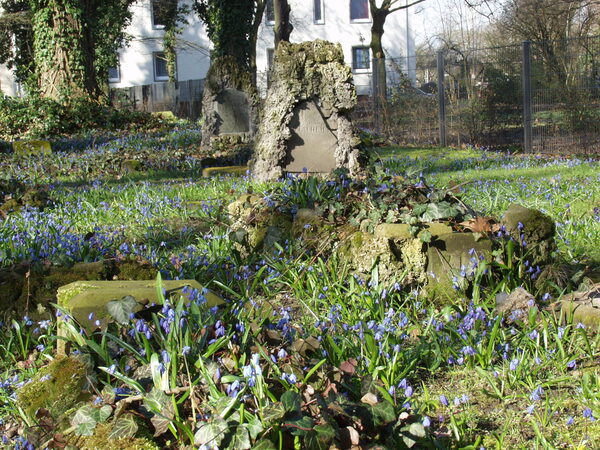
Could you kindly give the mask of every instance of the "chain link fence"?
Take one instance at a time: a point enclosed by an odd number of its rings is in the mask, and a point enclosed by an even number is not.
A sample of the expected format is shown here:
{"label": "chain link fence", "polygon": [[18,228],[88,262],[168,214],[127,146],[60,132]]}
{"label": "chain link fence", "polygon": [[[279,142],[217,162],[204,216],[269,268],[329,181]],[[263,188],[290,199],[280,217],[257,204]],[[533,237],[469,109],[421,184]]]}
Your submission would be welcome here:
{"label": "chain link fence", "polygon": [[465,50],[453,47],[437,53],[423,54],[410,58],[386,58],[385,64],[387,76],[386,99],[382,100],[383,89],[377,75],[378,61],[373,61],[371,97],[362,97],[355,114],[355,122],[363,128],[384,136],[398,145],[419,146],[471,145],[488,148],[550,153],[600,153],[600,36],[556,42],[526,42],[515,45]]}

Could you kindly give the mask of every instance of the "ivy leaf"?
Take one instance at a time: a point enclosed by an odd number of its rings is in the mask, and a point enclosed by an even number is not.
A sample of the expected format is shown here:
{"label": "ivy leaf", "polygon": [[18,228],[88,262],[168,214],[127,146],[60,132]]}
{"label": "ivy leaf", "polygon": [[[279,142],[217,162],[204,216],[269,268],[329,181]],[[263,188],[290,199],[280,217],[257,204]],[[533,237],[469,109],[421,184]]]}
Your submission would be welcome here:
{"label": "ivy leaf", "polygon": [[251,445],[249,433],[246,427],[242,426],[238,426],[229,446],[230,449],[235,450],[247,450],[251,448]]}
{"label": "ivy leaf", "polygon": [[109,434],[109,439],[120,439],[131,438],[135,436],[139,428],[137,422],[132,414],[124,414],[115,421],[111,430]]}
{"label": "ivy leaf", "polygon": [[228,427],[227,422],[219,416],[215,416],[212,421],[204,424],[198,429],[194,436],[194,445],[200,446],[208,444],[211,446],[219,446],[224,437]]}
{"label": "ivy leaf", "polygon": [[252,417],[248,422],[246,426],[250,434],[251,439],[253,440],[257,438],[260,433],[264,430],[264,428],[260,420],[256,417]]}
{"label": "ivy leaf", "polygon": [[396,419],[393,406],[387,401],[383,401],[371,406],[370,407],[372,413],[373,421],[375,426],[379,426],[384,425],[393,421]]}
{"label": "ivy leaf", "polygon": [[112,407],[109,405],[105,405],[100,408],[94,408],[94,416],[93,416],[97,423],[102,423],[106,421],[111,415],[113,411]]}
{"label": "ivy leaf", "polygon": [[429,222],[441,219],[449,218],[453,218],[460,215],[460,210],[446,201],[442,201],[438,203],[430,203],[426,205],[426,211],[422,214],[421,219],[426,222]]}
{"label": "ivy leaf", "polygon": [[94,416],[95,414],[94,410],[95,408],[90,405],[85,405],[78,409],[75,414],[71,421],[72,426],[76,427],[75,431],[77,435],[84,436],[90,436],[92,435],[97,424],[96,418],[95,420]]}
{"label": "ivy leaf", "polygon": [[153,412],[158,413],[162,412],[163,408],[169,403],[169,397],[160,389],[155,385],[148,394],[144,396],[143,404],[148,410]]}
{"label": "ivy leaf", "polygon": [[273,443],[269,440],[265,439],[261,439],[261,440],[255,443],[252,448],[254,450],[276,450],[276,448]]}
{"label": "ivy leaf", "polygon": [[283,405],[286,412],[295,413],[300,413],[301,409],[301,399],[300,394],[294,391],[286,391],[281,397],[281,401]]}
{"label": "ivy leaf", "polygon": [[128,324],[130,320],[130,316],[134,311],[137,305],[137,302],[134,297],[130,296],[126,296],[121,299],[109,301],[106,305],[107,310],[110,316],[116,321],[120,324],[124,325]]}
{"label": "ivy leaf", "polygon": [[311,432],[314,425],[314,421],[308,416],[302,416],[301,418],[294,420],[288,421],[285,425],[289,430],[292,435],[300,436],[304,436],[308,433]]}
{"label": "ivy leaf", "polygon": [[273,423],[281,419],[285,414],[285,409],[281,402],[272,403],[263,408],[263,419],[264,425],[268,425]]}
{"label": "ivy leaf", "polygon": [[414,447],[420,440],[426,436],[426,431],[423,425],[419,422],[415,422],[403,428],[400,431],[401,437],[405,445],[409,448]]}
{"label": "ivy leaf", "polygon": [[432,239],[432,234],[428,231],[423,231],[419,236],[420,240],[425,243],[430,243]]}

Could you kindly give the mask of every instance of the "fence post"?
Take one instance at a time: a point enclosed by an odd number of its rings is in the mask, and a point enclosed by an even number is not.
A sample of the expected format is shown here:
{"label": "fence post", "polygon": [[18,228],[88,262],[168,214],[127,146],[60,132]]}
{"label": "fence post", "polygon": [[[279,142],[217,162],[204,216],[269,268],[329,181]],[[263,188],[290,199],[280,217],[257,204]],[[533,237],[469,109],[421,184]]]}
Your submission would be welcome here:
{"label": "fence post", "polygon": [[532,141],[532,108],[531,85],[531,57],[530,53],[531,43],[530,41],[524,41],[522,44],[522,78],[523,100],[523,116],[524,138],[524,148],[525,152],[532,152],[533,148]]}
{"label": "fence post", "polygon": [[440,147],[444,147],[447,145],[446,136],[446,120],[445,97],[444,74],[444,54],[441,50],[437,52],[437,78],[438,100],[439,134]]}

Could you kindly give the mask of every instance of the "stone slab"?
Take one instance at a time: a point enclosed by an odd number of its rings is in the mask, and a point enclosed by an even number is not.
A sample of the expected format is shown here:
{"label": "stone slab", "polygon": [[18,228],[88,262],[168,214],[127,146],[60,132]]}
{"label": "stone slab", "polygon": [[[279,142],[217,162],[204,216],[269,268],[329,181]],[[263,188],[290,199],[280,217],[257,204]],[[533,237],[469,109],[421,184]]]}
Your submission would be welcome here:
{"label": "stone slab", "polygon": [[[374,232],[374,235],[378,237],[382,237],[390,239],[411,239],[415,237],[410,233],[411,226],[408,224],[393,224],[384,223],[376,225]],[[424,231],[428,231],[433,236],[439,236],[452,233],[452,228],[447,224],[433,222],[431,223],[424,224],[423,229],[416,235],[418,236]]]}
{"label": "stone slab", "polygon": [[49,141],[41,140],[29,140],[27,141],[23,140],[21,141],[15,141],[13,144],[13,149],[15,154],[20,156],[39,155],[44,155],[51,154],[52,152],[51,146]]}
{"label": "stone slab", "polygon": [[585,305],[580,303],[566,300],[560,302],[560,310],[563,318],[573,316],[573,324],[581,323],[595,331],[598,331],[600,326],[600,308],[595,307],[592,305]]}
{"label": "stone slab", "polygon": [[242,166],[236,166],[214,167],[204,168],[202,171],[202,176],[206,178],[223,175],[232,175],[241,176],[246,175],[248,170],[248,166],[244,165]]}
{"label": "stone slab", "polygon": [[294,109],[294,113],[289,125],[291,137],[288,141],[288,153],[284,171],[292,173],[301,173],[305,169],[312,173],[328,173],[336,168],[335,150],[338,144],[336,119],[326,119],[324,114],[314,100],[300,102]]}
{"label": "stone slab", "polygon": [[218,130],[217,134],[240,133],[246,133],[250,131],[250,120],[249,101],[248,97],[244,92],[234,89],[225,89],[217,95],[215,110],[218,116]]}
{"label": "stone slab", "polygon": [[[60,287],[57,292],[57,303],[86,330],[91,331],[96,328],[95,320],[99,320],[102,327],[111,321],[106,305],[113,300],[119,300],[126,296],[133,296],[138,303],[134,311],[142,310],[145,304],[159,303],[159,300],[155,280],[141,281],[125,281],[116,280],[112,281],[79,281]],[[161,282],[168,295],[179,292],[185,287],[190,287],[202,291],[202,286],[195,280],[166,280]],[[224,303],[223,299],[209,290],[205,295],[209,307],[216,306]],[[61,354],[65,354],[65,341],[59,338],[57,351]],[[65,331],[59,321],[58,336],[65,336]],[[89,320],[89,313],[93,313],[94,321]]]}
{"label": "stone slab", "polygon": [[482,254],[489,260],[492,250],[492,242],[488,239],[484,238],[478,240],[474,233],[462,233],[455,232],[446,234],[440,236],[429,244],[427,252],[428,265],[427,270],[427,274],[434,274],[438,280],[442,279],[447,280],[458,274],[463,266],[468,270],[471,265],[471,259],[470,250],[473,248],[478,256]]}

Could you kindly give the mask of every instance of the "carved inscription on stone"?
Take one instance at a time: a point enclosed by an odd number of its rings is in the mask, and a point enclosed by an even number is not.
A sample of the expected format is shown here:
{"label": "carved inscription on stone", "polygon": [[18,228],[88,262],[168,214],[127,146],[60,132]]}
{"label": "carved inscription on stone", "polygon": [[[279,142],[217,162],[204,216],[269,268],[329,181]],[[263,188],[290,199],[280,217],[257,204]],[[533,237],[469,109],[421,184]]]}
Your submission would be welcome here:
{"label": "carved inscription on stone", "polygon": [[247,95],[241,91],[233,89],[225,89],[217,95],[216,107],[216,111],[219,118],[218,123],[218,134],[239,133],[246,133],[250,131],[249,110],[249,103]]}
{"label": "carved inscription on stone", "polygon": [[299,103],[295,108],[293,117],[289,125],[292,135],[288,142],[288,156],[284,170],[288,172],[301,172],[306,168],[309,172],[326,173],[336,168],[334,153],[337,146],[336,125],[334,120],[327,120],[320,109],[314,101],[305,101]]}

